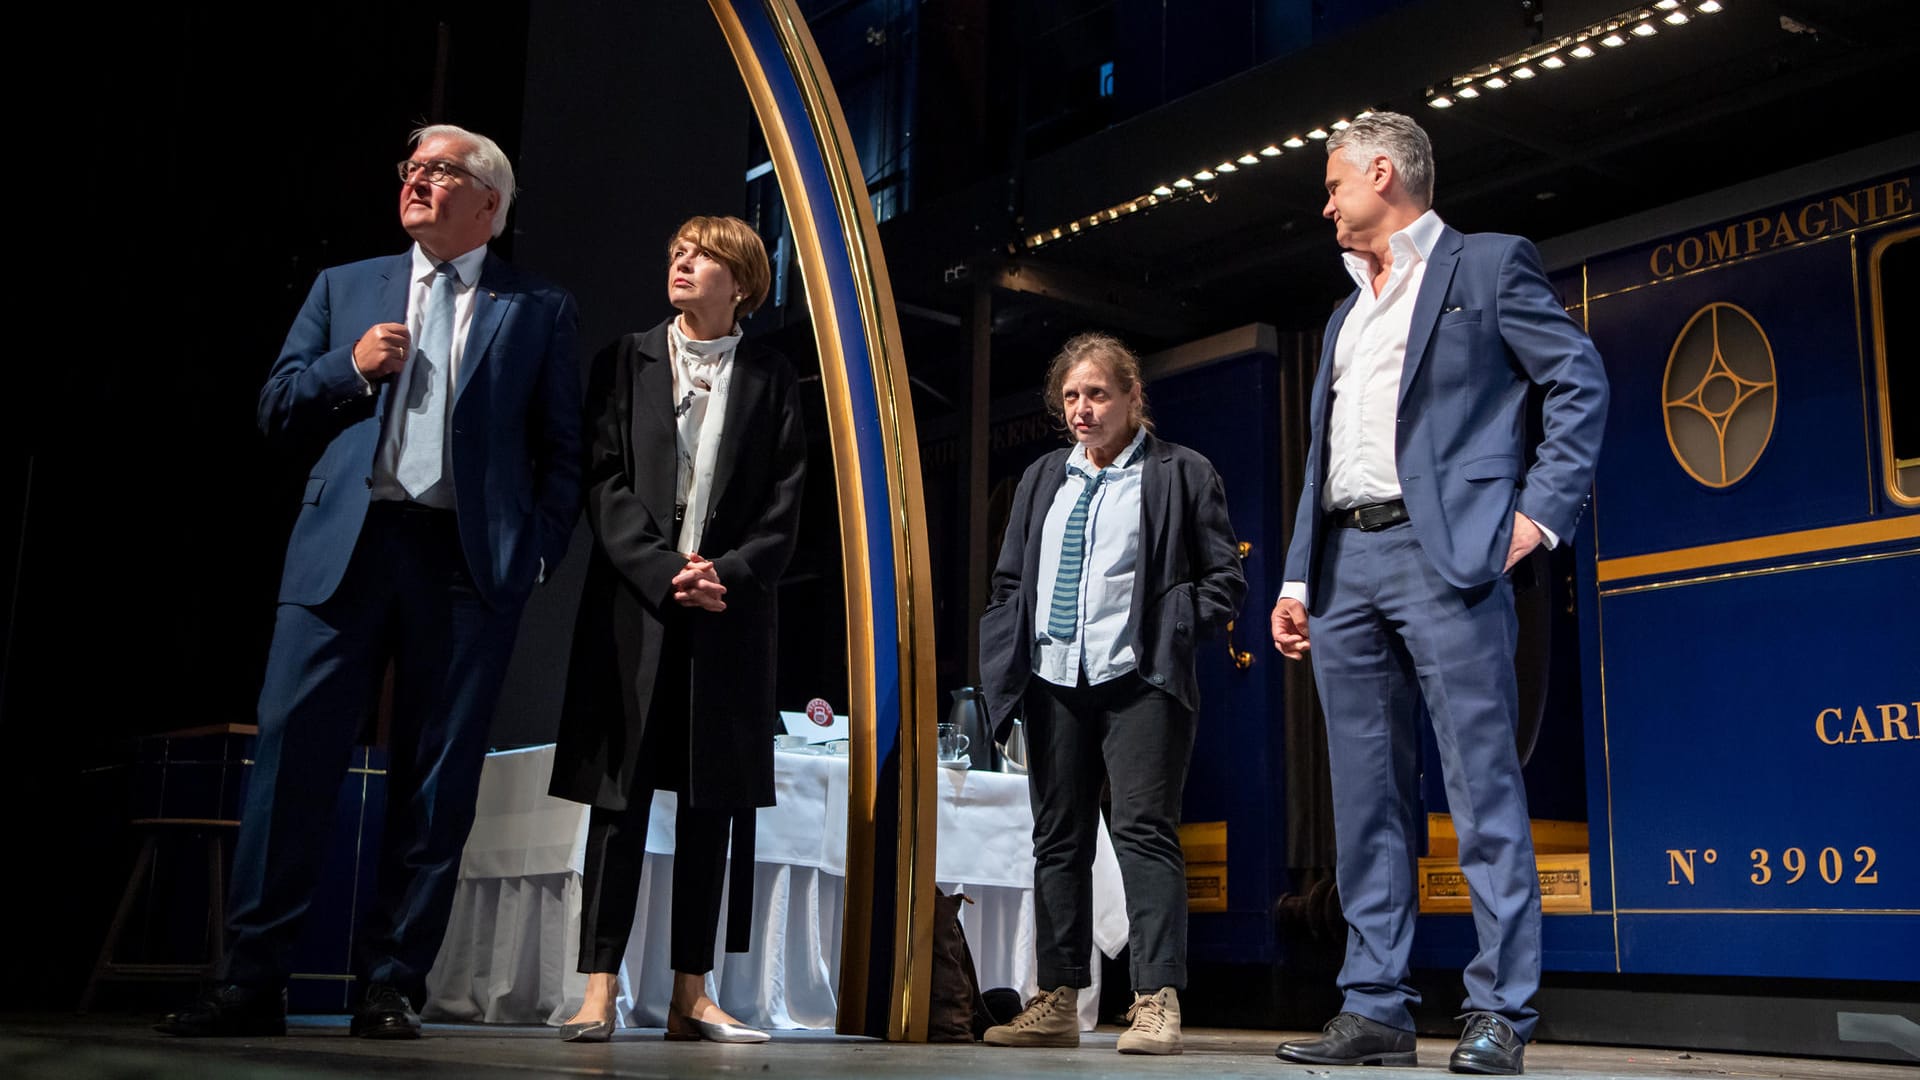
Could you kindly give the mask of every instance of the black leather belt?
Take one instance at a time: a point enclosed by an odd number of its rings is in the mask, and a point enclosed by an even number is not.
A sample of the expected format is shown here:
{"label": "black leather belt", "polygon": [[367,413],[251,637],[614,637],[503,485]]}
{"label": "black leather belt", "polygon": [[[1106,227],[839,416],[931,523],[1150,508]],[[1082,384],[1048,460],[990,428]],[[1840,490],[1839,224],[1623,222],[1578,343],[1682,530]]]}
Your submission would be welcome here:
{"label": "black leather belt", "polygon": [[1375,531],[1408,521],[1409,517],[1403,500],[1375,503],[1352,508],[1333,511],[1330,518],[1334,525],[1344,528],[1355,528],[1365,531]]}
{"label": "black leather belt", "polygon": [[409,500],[398,500],[376,499],[370,505],[372,509],[415,518],[431,519],[443,517],[450,520],[455,516],[453,510],[434,507]]}

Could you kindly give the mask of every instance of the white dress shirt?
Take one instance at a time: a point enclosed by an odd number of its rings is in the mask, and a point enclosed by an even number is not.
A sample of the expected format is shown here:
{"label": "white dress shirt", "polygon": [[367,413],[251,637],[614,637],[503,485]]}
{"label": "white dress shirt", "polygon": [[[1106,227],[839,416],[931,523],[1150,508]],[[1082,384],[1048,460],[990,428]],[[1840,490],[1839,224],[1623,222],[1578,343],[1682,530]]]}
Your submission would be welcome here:
{"label": "white dress shirt", "polygon": [[1431,209],[1388,239],[1393,261],[1385,282],[1375,294],[1373,260],[1355,252],[1344,252],[1341,260],[1358,287],[1358,297],[1339,331],[1332,356],[1333,368],[1326,448],[1327,472],[1321,491],[1322,510],[1337,510],[1400,499],[1401,490],[1397,475],[1395,443],[1399,392],[1412,314],[1430,255],[1444,225]]}
{"label": "white dress shirt", "polygon": [[1075,446],[1066,461],[1067,478],[1056,495],[1043,524],[1035,596],[1035,674],[1054,685],[1074,687],[1083,668],[1089,685],[1104,683],[1136,669],[1136,662],[1131,645],[1132,597],[1139,548],[1142,462],[1139,453],[1146,434],[1144,426],[1115,457],[1090,501],[1085,524],[1084,561],[1079,581],[1078,626],[1072,641],[1052,640],[1047,629],[1067,521],[1088,477],[1099,471],[1088,462],[1084,445]]}
{"label": "white dress shirt", "polygon": [[[1393,260],[1386,281],[1374,291],[1375,266],[1370,256],[1350,251],[1341,253],[1342,263],[1358,287],[1358,297],[1338,332],[1332,356],[1331,393],[1326,442],[1326,478],[1320,493],[1322,511],[1334,511],[1401,499],[1396,446],[1399,395],[1412,315],[1430,256],[1445,225],[1431,209],[1387,239]],[[1307,603],[1307,583],[1288,580],[1279,596]],[[1558,539],[1542,527],[1543,540],[1550,549]]]}
{"label": "white dress shirt", "polygon": [[[377,500],[414,501],[441,509],[454,509],[452,466],[453,445],[450,437],[444,442],[446,461],[441,480],[416,498],[408,494],[395,476],[404,436],[404,405],[401,394],[394,393],[384,420],[372,474],[372,497]],[[450,260],[460,280],[455,287],[455,304],[448,387],[447,418],[450,425],[453,390],[457,388],[464,350],[471,327],[478,281],[486,254],[485,244]],[[416,242],[411,251],[411,277],[406,324],[417,351],[426,306],[438,265]],[[371,384],[367,384],[366,393],[376,392]]]}

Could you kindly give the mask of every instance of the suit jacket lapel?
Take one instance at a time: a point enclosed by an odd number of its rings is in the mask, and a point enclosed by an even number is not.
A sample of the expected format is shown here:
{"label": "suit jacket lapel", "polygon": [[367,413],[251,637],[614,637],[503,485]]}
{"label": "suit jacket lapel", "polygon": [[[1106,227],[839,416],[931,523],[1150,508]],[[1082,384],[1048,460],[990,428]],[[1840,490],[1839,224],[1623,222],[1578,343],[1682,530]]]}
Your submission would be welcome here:
{"label": "suit jacket lapel", "polygon": [[1411,317],[1399,393],[1398,403],[1404,407],[1408,391],[1424,358],[1427,347],[1442,311],[1442,305],[1458,263],[1463,243],[1462,233],[1445,226],[1430,256]]}
{"label": "suit jacket lapel", "polygon": [[1357,288],[1335,311],[1329,320],[1323,341],[1322,352],[1310,395],[1309,431],[1320,433],[1309,445],[1307,483],[1316,485],[1324,479],[1324,443],[1327,435],[1334,354],[1340,333],[1358,300],[1360,294]]}
{"label": "suit jacket lapel", "polygon": [[456,407],[461,396],[490,351],[490,346],[518,297],[511,266],[489,253],[484,261],[480,279],[477,283],[471,322],[461,361],[453,400]]}
{"label": "suit jacket lapel", "polygon": [[675,419],[672,413],[672,376],[665,322],[639,336],[636,346],[636,370],[630,412],[633,435],[634,467],[638,475],[638,495],[663,529],[671,529],[675,495],[675,471],[678,461]]}
{"label": "suit jacket lapel", "polygon": [[1052,502],[1067,479],[1065,465],[1072,449],[1066,448],[1051,452],[1043,470],[1041,482],[1035,483],[1027,515],[1028,535],[1021,538],[1025,551],[1022,579],[1022,590],[1029,602],[1027,623],[1021,628],[1023,633],[1031,633],[1034,607],[1037,603],[1037,584],[1041,545],[1045,519]]}
{"label": "suit jacket lapel", "polygon": [[[408,320],[411,256],[411,251],[392,258],[380,271],[382,280],[378,292],[378,308],[373,321],[407,324]],[[399,378],[382,378],[378,385],[378,397],[375,416],[386,417],[389,398]]]}
{"label": "suit jacket lapel", "polygon": [[767,391],[767,372],[761,363],[757,348],[744,342],[736,349],[727,395],[726,411],[715,463],[713,496],[709,500],[708,519],[710,523],[720,503],[726,499],[731,479],[744,443],[758,433],[750,434],[748,417],[753,414],[753,407]]}
{"label": "suit jacket lapel", "polygon": [[[1144,437],[1141,484],[1141,523],[1140,542],[1136,556],[1132,611],[1141,612],[1147,609],[1149,577],[1157,578],[1157,566],[1149,561],[1153,553],[1163,552],[1169,523],[1161,512],[1167,504],[1168,476],[1172,452],[1150,432]],[[1158,587],[1169,583],[1156,580],[1153,584]]]}

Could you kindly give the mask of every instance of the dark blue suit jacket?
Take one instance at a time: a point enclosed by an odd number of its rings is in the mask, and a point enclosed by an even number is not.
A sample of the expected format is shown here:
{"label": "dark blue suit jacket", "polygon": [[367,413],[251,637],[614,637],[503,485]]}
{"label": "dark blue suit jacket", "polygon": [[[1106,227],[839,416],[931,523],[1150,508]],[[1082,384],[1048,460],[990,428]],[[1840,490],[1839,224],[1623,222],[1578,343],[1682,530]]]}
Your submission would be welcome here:
{"label": "dark blue suit jacket", "polygon": [[[574,351],[577,311],[571,295],[488,254],[484,264],[453,400],[451,454],[458,530],[471,577],[483,598],[495,608],[518,608],[545,568],[555,567],[566,550],[580,502],[580,388]],[[326,269],[315,282],[261,394],[257,421],[270,440],[318,451],[288,546],[279,599],[285,603],[317,605],[332,596],[347,568],[370,502],[373,465],[393,379],[383,380],[369,396],[353,366],[352,346],[376,322],[407,322],[410,252]]]}
{"label": "dark blue suit jacket", "polygon": [[[1536,248],[1523,237],[1489,233],[1467,235],[1446,226],[1435,244],[1413,309],[1400,388],[1396,453],[1402,491],[1415,534],[1438,572],[1452,585],[1470,589],[1502,574],[1516,510],[1561,538],[1568,539],[1588,496],[1601,441],[1609,390],[1601,360],[1587,335],[1571,320],[1545,276]],[[1332,314],[1310,402],[1312,431],[1303,490],[1286,561],[1286,579],[1308,582],[1310,611],[1321,611],[1327,596],[1318,579],[1325,518],[1321,511],[1333,353],[1342,325],[1359,297],[1357,290]],[[1543,387],[1544,436],[1531,466],[1526,465],[1526,410],[1530,383]]]}

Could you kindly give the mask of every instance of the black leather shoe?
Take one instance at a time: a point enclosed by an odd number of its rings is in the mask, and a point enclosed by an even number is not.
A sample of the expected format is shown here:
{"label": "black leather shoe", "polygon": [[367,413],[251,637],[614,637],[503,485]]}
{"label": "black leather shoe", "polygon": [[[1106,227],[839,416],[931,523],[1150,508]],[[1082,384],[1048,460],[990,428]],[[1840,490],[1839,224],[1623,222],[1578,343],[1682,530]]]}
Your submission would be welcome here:
{"label": "black leather shoe", "polygon": [[408,1039],[420,1037],[421,1022],[405,994],[395,987],[384,984],[372,984],[368,988],[364,1002],[351,1021],[350,1031],[353,1036],[374,1039]]}
{"label": "black leather shoe", "polygon": [[163,1017],[153,1028],[160,1033],[185,1037],[246,1037],[283,1036],[286,1032],[286,1001],[284,989],[268,990],[225,984],[208,991],[191,1005]]}
{"label": "black leather shoe", "polygon": [[1449,1068],[1453,1073],[1515,1075],[1523,1072],[1524,1043],[1508,1022],[1496,1014],[1487,1012],[1470,1012],[1459,1018],[1467,1021],[1465,1029],[1450,1059]]}
{"label": "black leather shoe", "polygon": [[1347,1065],[1370,1064],[1397,1066],[1416,1066],[1416,1037],[1414,1032],[1391,1027],[1351,1012],[1341,1012],[1326,1025],[1320,1038],[1285,1042],[1274,1051],[1278,1058],[1292,1062],[1327,1065]]}

